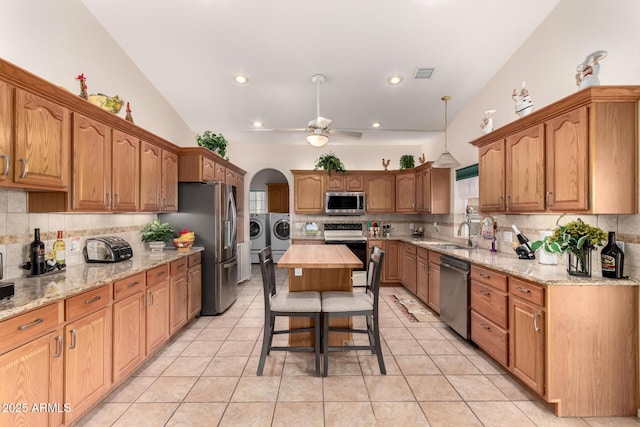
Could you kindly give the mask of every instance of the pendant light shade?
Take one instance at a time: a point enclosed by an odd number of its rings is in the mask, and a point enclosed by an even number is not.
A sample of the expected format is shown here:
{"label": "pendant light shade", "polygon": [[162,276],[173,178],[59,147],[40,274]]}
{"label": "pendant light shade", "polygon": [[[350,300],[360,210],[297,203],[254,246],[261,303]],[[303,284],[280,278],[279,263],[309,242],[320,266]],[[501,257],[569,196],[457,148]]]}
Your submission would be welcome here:
{"label": "pendant light shade", "polygon": [[315,147],[321,147],[325,145],[328,141],[328,137],[326,135],[314,133],[315,134],[308,135],[307,138],[307,142],[311,145]]}
{"label": "pendant light shade", "polygon": [[445,106],[445,138],[444,151],[432,165],[432,167],[437,168],[454,168],[460,166],[460,163],[448,152],[447,147],[447,131],[448,119],[447,115],[448,111],[448,101],[452,97],[448,96],[444,96],[441,98],[444,102]]}

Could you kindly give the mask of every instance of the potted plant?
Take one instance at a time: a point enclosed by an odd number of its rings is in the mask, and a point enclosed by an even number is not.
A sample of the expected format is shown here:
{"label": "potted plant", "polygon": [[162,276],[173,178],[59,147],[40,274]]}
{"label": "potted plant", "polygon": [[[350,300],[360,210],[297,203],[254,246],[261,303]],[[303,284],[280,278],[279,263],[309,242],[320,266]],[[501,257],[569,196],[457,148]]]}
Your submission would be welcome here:
{"label": "potted plant", "polygon": [[410,169],[415,167],[415,159],[413,155],[402,155],[399,160],[400,170],[406,169]]}
{"label": "potted plant", "polygon": [[559,221],[565,215],[561,215],[556,222],[557,227],[550,236],[545,237],[545,239],[536,241],[531,244],[532,251],[535,251],[541,247],[547,252],[561,254],[567,252],[569,253],[569,258],[567,271],[570,275],[591,277],[591,252],[597,245],[602,247],[602,241],[606,240],[607,236],[605,232],[599,228],[591,226],[585,223],[579,218],[564,225],[559,225]]}
{"label": "potted plant", "polygon": [[161,250],[173,236],[174,231],[169,223],[161,223],[156,219],[155,219],[141,230],[141,241],[149,244],[149,247],[153,250]]}
{"label": "potted plant", "polygon": [[207,130],[201,135],[197,134],[196,137],[197,144],[202,147],[206,148],[216,153],[225,159],[228,142],[225,137],[221,134],[217,134]]}
{"label": "potted plant", "polygon": [[316,160],[314,170],[321,168],[327,171],[330,177],[332,171],[346,173],[346,170],[342,162],[333,152],[329,152],[322,155]]}

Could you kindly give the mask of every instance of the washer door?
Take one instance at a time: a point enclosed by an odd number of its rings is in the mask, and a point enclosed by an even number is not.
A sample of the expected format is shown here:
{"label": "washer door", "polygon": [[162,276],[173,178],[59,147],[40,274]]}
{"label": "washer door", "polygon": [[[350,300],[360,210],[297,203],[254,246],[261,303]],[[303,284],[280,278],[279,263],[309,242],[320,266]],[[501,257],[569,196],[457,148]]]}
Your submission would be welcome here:
{"label": "washer door", "polygon": [[258,220],[254,219],[250,219],[250,239],[253,240],[260,238],[264,231],[264,227],[262,223]]}
{"label": "washer door", "polygon": [[289,240],[290,236],[290,224],[289,219],[281,219],[277,220],[273,226],[273,234],[277,239],[282,240]]}

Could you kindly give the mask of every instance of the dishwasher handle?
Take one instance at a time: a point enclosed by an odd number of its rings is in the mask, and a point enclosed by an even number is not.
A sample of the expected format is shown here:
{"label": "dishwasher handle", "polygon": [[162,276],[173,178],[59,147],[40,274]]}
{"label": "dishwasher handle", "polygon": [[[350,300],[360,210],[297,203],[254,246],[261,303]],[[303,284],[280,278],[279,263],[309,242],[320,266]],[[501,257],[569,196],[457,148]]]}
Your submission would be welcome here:
{"label": "dishwasher handle", "polygon": [[448,263],[444,262],[441,261],[440,265],[442,266],[440,267],[446,267],[456,271],[457,272],[465,276],[465,278],[468,276],[469,272],[468,270],[461,269]]}

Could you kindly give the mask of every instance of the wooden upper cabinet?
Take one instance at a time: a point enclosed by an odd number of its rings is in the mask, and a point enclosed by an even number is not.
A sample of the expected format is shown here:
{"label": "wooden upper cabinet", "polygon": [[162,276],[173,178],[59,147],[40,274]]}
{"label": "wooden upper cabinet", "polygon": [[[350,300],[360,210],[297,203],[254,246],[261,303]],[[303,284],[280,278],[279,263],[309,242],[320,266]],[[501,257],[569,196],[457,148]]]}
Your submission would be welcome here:
{"label": "wooden upper cabinet", "polygon": [[16,89],[15,115],[16,131],[15,140],[14,181],[27,187],[36,188],[68,190],[70,137],[69,113],[68,109],[48,100],[20,89]]}
{"label": "wooden upper cabinet", "polygon": [[343,173],[337,172],[333,172],[331,176],[327,175],[326,191],[331,192],[331,191],[338,192],[360,192],[364,191],[364,176],[362,173],[352,172]]}
{"label": "wooden upper cabinet", "polygon": [[505,143],[506,149],[506,207],[508,212],[536,212],[545,210],[545,185],[544,178],[545,162],[544,125],[538,125],[515,134],[507,138]]}
{"label": "wooden upper cabinet", "polygon": [[505,211],[505,189],[506,169],[505,146],[505,141],[501,139],[486,145],[479,148],[479,209],[483,212],[501,212]]}
{"label": "wooden upper cabinet", "polygon": [[166,212],[177,212],[178,208],[178,155],[174,153],[163,150],[162,153],[162,177],[161,194],[162,196],[161,211]]}
{"label": "wooden upper cabinet", "polygon": [[201,157],[202,179],[204,181],[215,181],[216,175],[215,173],[216,169],[216,163],[212,160],[207,158]]}
{"label": "wooden upper cabinet", "polygon": [[226,176],[226,168],[223,164],[215,162],[214,172],[214,176],[216,181],[225,182]]}
{"label": "wooden upper cabinet", "polygon": [[73,159],[72,163],[73,177],[73,186],[72,209],[86,211],[109,211],[114,204],[114,199],[111,189],[111,163],[112,159],[111,150],[111,131],[109,127],[93,119],[74,113],[73,118]]}
{"label": "wooden upper cabinet", "polygon": [[415,191],[416,195],[415,197],[416,207],[416,211],[419,213],[425,212],[425,202],[424,204],[425,196],[424,184],[426,169],[424,170],[421,169],[416,171],[415,176],[415,187],[416,185]]}
{"label": "wooden upper cabinet", "polygon": [[140,184],[140,141],[136,138],[114,129],[112,133],[112,191],[113,197],[112,210],[122,212],[134,212],[139,210],[140,196],[139,198]]}
{"label": "wooden upper cabinet", "polygon": [[369,213],[391,213],[395,212],[395,174],[386,172],[388,173],[371,173],[365,175],[365,184],[367,211]]}
{"label": "wooden upper cabinet", "polygon": [[443,214],[450,213],[451,209],[451,170],[447,168],[429,168],[428,178],[424,179],[425,191],[424,195],[425,205],[431,207],[427,212],[434,214]]}
{"label": "wooden upper cabinet", "polygon": [[331,192],[337,192],[344,191],[344,174],[337,172],[332,172],[331,176],[327,176],[326,191]]}
{"label": "wooden upper cabinet", "polygon": [[416,213],[416,186],[415,171],[410,172],[400,172],[396,177],[396,190],[395,195],[396,199],[395,206],[395,211],[399,213]]}
{"label": "wooden upper cabinet", "polygon": [[317,172],[292,171],[294,175],[294,211],[297,213],[324,213],[324,208],[325,179],[323,175]]}
{"label": "wooden upper cabinet", "polygon": [[228,184],[232,185],[237,187],[237,182],[238,174],[234,171],[228,168],[226,168],[226,174],[225,183]]}
{"label": "wooden upper cabinet", "polygon": [[13,166],[13,92],[13,88],[5,82],[0,80],[0,186],[12,182],[11,170]]}
{"label": "wooden upper cabinet", "polygon": [[288,183],[267,183],[267,196],[268,202],[267,204],[268,208],[268,212],[273,213],[289,213],[289,187]]}
{"label": "wooden upper cabinet", "polygon": [[160,211],[160,206],[162,170],[162,149],[152,144],[142,141],[140,155],[140,207],[141,211],[156,212]]}

